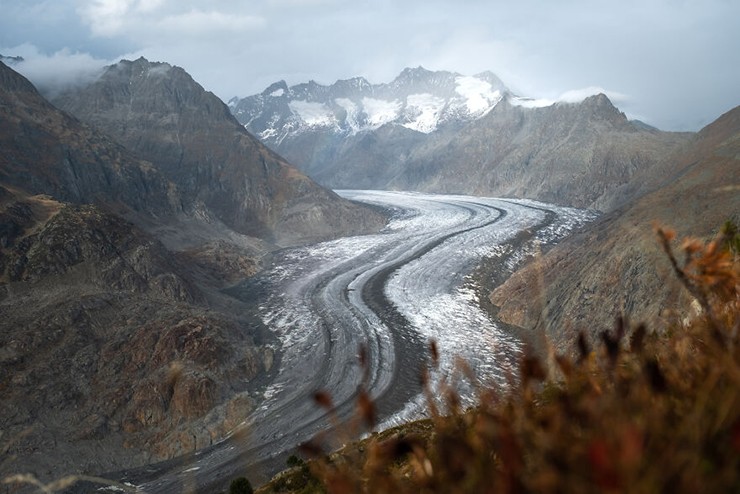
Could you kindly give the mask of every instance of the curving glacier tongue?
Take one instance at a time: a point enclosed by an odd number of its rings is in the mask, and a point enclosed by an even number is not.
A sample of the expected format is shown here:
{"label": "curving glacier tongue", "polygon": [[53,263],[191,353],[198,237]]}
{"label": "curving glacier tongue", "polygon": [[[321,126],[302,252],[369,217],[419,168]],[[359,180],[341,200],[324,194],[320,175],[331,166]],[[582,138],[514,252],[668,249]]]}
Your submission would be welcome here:
{"label": "curving glacier tongue", "polygon": [[[553,242],[594,217],[594,213],[528,201],[398,192],[338,190],[345,198],[384,207],[393,217],[383,232],[290,249],[276,253],[272,267],[245,285],[247,292],[259,286],[261,318],[280,341],[277,361],[278,374],[264,392],[263,402],[245,421],[248,440],[238,433],[193,457],[147,467],[145,471],[127,472],[122,479],[138,485],[143,492],[181,492],[184,475],[201,490],[215,489],[249,465],[252,480],[263,481],[281,469],[285,459],[295,448],[318,434],[330,432],[329,437],[345,437],[331,431],[355,414],[358,387],[365,387],[375,401],[383,428],[424,414],[425,406],[420,383],[420,370],[429,364],[428,341],[436,340],[442,358],[430,377],[432,387],[453,375],[458,357],[468,363],[479,382],[506,385],[521,350],[520,341],[497,325],[480,307],[477,283],[470,275],[486,258],[506,274],[540,243]],[[331,416],[311,398],[320,389],[331,395],[334,409]],[[474,394],[474,386],[462,387],[464,405]],[[360,364],[359,349],[364,348],[366,366]]]}
{"label": "curving glacier tongue", "polygon": [[[344,197],[394,210],[393,219],[381,234],[348,238],[291,250],[268,275],[273,296],[262,306],[264,322],[282,337],[283,371],[270,389],[263,410],[267,411],[281,401],[299,399],[305,386],[330,390],[338,404],[352,399],[363,378],[363,369],[358,365],[357,350],[361,344],[370,351],[370,389],[374,397],[383,400],[391,388],[410,385],[397,377],[405,372],[408,380],[418,379],[420,369],[406,367],[422,365],[425,358],[403,352],[426,352],[429,340],[436,341],[442,355],[439,367],[432,375],[436,381],[453,373],[456,359],[463,359],[472,367],[479,381],[503,385],[513,376],[512,365],[520,355],[520,341],[500,328],[480,306],[475,282],[470,275],[486,257],[508,263],[501,268],[510,270],[537,243],[553,242],[594,217],[591,212],[524,201],[474,197],[376,191],[338,191]],[[407,402],[384,406],[386,426],[421,415],[424,407],[418,389],[406,392]],[[385,309],[370,305],[368,285],[382,274]],[[527,229],[535,232],[529,242],[522,242],[519,234]],[[307,374],[305,361],[318,361],[316,372]],[[386,313],[393,308],[395,319]]]}

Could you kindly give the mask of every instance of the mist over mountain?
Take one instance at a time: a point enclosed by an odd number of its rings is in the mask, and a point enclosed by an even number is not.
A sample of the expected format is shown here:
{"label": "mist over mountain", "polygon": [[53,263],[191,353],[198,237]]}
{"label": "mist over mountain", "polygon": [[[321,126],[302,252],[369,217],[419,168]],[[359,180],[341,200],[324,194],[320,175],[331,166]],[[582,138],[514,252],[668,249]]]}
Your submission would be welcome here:
{"label": "mist over mountain", "polygon": [[536,102],[512,94],[496,76],[489,72],[473,76],[419,69],[406,69],[390,84],[370,85],[360,77],[326,86],[310,83],[289,87],[283,82],[274,83],[261,94],[230,102],[232,112],[246,128],[322,184],[336,188],[408,189],[412,190],[526,197],[575,206],[608,209],[633,197],[624,189],[636,171],[646,169],[685,142],[690,134],[664,133],[638,122],[630,122],[604,95],[592,96],[575,103],[557,103],[540,108]]}
{"label": "mist over mountain", "polygon": [[11,65],[17,64],[24,61],[24,58],[19,56],[7,56],[0,54],[0,62],[1,62],[8,66],[13,66]]}

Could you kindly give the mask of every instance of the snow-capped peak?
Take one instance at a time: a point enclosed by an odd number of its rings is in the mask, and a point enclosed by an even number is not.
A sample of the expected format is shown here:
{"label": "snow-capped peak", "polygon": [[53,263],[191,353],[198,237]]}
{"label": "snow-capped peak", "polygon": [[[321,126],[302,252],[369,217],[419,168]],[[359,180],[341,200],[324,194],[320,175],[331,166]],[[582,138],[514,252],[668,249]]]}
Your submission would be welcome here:
{"label": "snow-capped peak", "polygon": [[430,71],[421,67],[406,69],[389,84],[372,84],[362,77],[341,80],[329,86],[321,85],[313,81],[289,87],[284,80],[276,82],[259,94],[242,99],[229,106],[237,119],[248,129],[268,142],[281,142],[285,137],[321,129],[340,134],[350,135],[373,130],[385,125],[397,125],[422,133],[432,133],[447,124],[462,123],[482,117],[498,104],[509,91],[493,73],[485,72],[471,77],[444,71]]}

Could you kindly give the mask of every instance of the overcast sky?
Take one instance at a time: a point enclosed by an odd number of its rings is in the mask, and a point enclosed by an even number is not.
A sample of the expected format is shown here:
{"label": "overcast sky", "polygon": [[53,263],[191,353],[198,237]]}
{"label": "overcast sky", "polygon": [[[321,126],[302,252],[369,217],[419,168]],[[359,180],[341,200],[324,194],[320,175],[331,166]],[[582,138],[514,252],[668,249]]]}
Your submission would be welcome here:
{"label": "overcast sky", "polygon": [[740,103],[740,1],[734,0],[487,0],[251,0],[247,1],[197,0],[0,0],[0,55],[22,55],[27,61],[15,68],[44,88],[87,79],[100,67],[122,59],[144,57],[181,66],[201,84],[225,100],[257,93],[276,80],[284,79],[291,85],[312,79],[324,84],[360,75],[375,83],[391,81],[405,67],[423,66],[431,70],[448,70],[470,75],[490,69],[514,91],[525,96],[557,100],[573,94],[605,91],[626,114],[667,130],[697,130]]}

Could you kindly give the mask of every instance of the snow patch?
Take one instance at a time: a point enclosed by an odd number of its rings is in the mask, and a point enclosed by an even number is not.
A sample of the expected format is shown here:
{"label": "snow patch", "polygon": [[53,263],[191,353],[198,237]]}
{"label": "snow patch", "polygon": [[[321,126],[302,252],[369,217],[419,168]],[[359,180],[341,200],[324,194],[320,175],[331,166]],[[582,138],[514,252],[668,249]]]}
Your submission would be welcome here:
{"label": "snow patch", "polygon": [[367,116],[368,123],[371,128],[377,128],[398,118],[401,105],[398,100],[388,101],[365,97],[362,99],[362,103],[364,111]]}
{"label": "snow patch", "polygon": [[502,98],[502,93],[498,90],[493,90],[492,86],[489,82],[470,76],[460,76],[456,78],[456,92],[465,98],[465,103],[469,113],[472,115],[481,116],[486,113],[498,103]]}
{"label": "snow patch", "polygon": [[274,97],[278,97],[282,96],[285,92],[286,91],[282,88],[279,88],[269,94],[269,96]]}
{"label": "snow patch", "polygon": [[352,134],[355,134],[361,130],[361,125],[359,121],[359,110],[356,104],[348,98],[336,98],[335,103],[345,110],[346,114],[345,124],[349,127]]}
{"label": "snow patch", "polygon": [[332,126],[335,122],[335,118],[333,112],[326,106],[322,103],[314,102],[310,102],[294,100],[288,103],[290,110],[308,125],[316,127],[321,126]]}
{"label": "snow patch", "polygon": [[407,112],[415,117],[413,120],[402,125],[407,128],[424,133],[430,133],[436,130],[442,112],[445,106],[445,99],[427,93],[421,94],[413,94],[408,96],[406,103]]}

